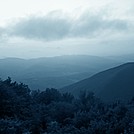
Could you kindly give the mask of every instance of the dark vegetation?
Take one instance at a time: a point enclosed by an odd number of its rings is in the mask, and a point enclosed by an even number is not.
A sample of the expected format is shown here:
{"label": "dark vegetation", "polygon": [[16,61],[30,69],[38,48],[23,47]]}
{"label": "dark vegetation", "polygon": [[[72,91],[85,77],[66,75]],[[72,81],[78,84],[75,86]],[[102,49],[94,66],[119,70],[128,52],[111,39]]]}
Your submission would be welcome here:
{"label": "dark vegetation", "polygon": [[34,90],[36,91],[31,91],[28,86],[22,83],[19,84],[11,81],[11,78],[4,80],[0,80],[0,134],[59,134],[134,134],[134,99],[130,99],[129,101],[125,103],[118,101],[108,104],[103,103],[100,99],[96,98],[93,93],[89,92],[81,92],[78,98],[74,98],[70,93],[61,94],[58,90],[54,89],[47,89],[44,91]]}

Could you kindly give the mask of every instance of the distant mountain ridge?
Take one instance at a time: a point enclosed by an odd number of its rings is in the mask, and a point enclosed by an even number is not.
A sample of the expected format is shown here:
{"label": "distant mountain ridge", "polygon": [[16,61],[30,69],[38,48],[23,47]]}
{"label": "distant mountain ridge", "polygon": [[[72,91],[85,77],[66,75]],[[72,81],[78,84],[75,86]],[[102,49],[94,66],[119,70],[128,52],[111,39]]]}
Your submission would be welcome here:
{"label": "distant mountain ridge", "polygon": [[91,77],[78,82],[68,86],[62,88],[61,91],[66,91],[70,92],[76,96],[77,95],[78,95],[81,90],[92,91],[99,97],[103,99],[105,101],[109,101],[121,99],[122,100],[127,100],[134,96],[134,62],[129,62],[131,63],[127,63],[101,72]]}
{"label": "distant mountain ridge", "polygon": [[20,82],[25,82],[23,83],[28,84],[31,89],[40,89],[42,90],[46,88],[60,88],[62,87],[79,81],[93,75],[98,72],[118,65],[122,63],[123,62],[118,62],[115,60],[111,60],[106,58],[94,56],[84,55],[69,55],[71,56],[66,56],[48,57],[32,59],[27,60],[16,58],[12,58],[0,59],[0,76],[2,79],[6,79],[9,75],[13,80]]}

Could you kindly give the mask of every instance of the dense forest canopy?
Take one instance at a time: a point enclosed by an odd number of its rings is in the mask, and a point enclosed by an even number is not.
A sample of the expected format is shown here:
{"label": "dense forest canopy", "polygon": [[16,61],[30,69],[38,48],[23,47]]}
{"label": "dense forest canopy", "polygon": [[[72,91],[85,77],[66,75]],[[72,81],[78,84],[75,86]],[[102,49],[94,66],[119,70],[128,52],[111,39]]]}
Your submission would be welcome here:
{"label": "dense forest canopy", "polygon": [[61,93],[56,89],[47,89],[44,91],[37,90],[31,91],[28,86],[22,83],[12,82],[11,78],[4,80],[0,80],[0,133],[3,134],[62,134],[119,134],[134,134],[134,99],[129,99],[131,100],[126,103],[118,101],[108,104],[103,103],[100,99],[95,97],[94,93],[88,92],[81,92],[78,98],[75,97],[69,93]]}

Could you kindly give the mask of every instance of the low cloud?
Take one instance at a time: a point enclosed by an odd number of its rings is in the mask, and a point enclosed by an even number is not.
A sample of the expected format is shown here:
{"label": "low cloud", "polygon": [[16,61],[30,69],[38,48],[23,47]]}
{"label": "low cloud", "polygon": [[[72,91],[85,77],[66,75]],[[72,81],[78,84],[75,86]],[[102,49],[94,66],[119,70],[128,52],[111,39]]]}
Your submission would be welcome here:
{"label": "low cloud", "polygon": [[17,23],[12,27],[10,31],[10,35],[24,37],[24,38],[33,39],[38,39],[51,40],[55,40],[64,38],[69,33],[70,27],[71,26],[69,22],[65,19],[61,18],[42,17],[31,17],[27,19],[25,19]]}
{"label": "low cloud", "polygon": [[61,40],[67,38],[93,38],[94,36],[103,35],[110,35],[118,33],[123,33],[123,32],[127,34],[128,31],[130,26],[128,21],[126,20],[114,19],[110,19],[107,17],[103,18],[105,17],[101,14],[93,15],[88,12],[84,13],[76,19],[71,18],[71,17],[55,15],[54,16],[54,12],[52,16],[49,14],[43,17],[34,17],[24,18],[20,20],[14,24],[10,25],[5,29],[7,30],[0,29],[0,37],[2,38],[3,35],[6,35],[10,37],[21,37],[27,39],[48,40],[46,41]]}
{"label": "low cloud", "polygon": [[103,16],[95,15],[94,16],[89,14],[83,15],[84,16],[79,16],[81,17],[77,20],[76,21],[72,28],[73,28],[72,31],[72,36],[85,37],[91,37],[97,35],[106,33],[121,32],[126,31],[128,29],[127,22],[120,20],[116,20],[118,19],[114,20],[104,19]]}
{"label": "low cloud", "polygon": [[6,30],[5,28],[1,28],[0,26],[0,43],[3,42],[7,41],[8,35],[9,34]]}
{"label": "low cloud", "polygon": [[4,33],[5,33],[4,28],[0,28],[0,39],[2,37]]}

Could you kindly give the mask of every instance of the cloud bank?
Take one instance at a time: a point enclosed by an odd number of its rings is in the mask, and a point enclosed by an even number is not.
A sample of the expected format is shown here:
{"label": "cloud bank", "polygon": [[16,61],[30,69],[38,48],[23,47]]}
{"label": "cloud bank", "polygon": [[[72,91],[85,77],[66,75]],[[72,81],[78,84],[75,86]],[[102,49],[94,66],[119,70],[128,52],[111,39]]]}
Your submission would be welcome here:
{"label": "cloud bank", "polygon": [[61,17],[59,14],[58,16],[56,12],[53,12],[53,14],[49,14],[45,16],[32,16],[21,19],[18,21],[11,24],[4,28],[0,28],[0,37],[1,39],[5,37],[20,37],[26,39],[52,41],[57,40],[61,40],[71,38],[93,38],[97,36],[109,36],[117,34],[125,34],[130,33],[130,28],[131,30],[133,26],[128,20],[116,19],[110,18],[110,16],[105,16],[100,13],[101,14],[92,14],[88,12],[85,12],[78,17],[77,18],[73,18],[62,14]]}

